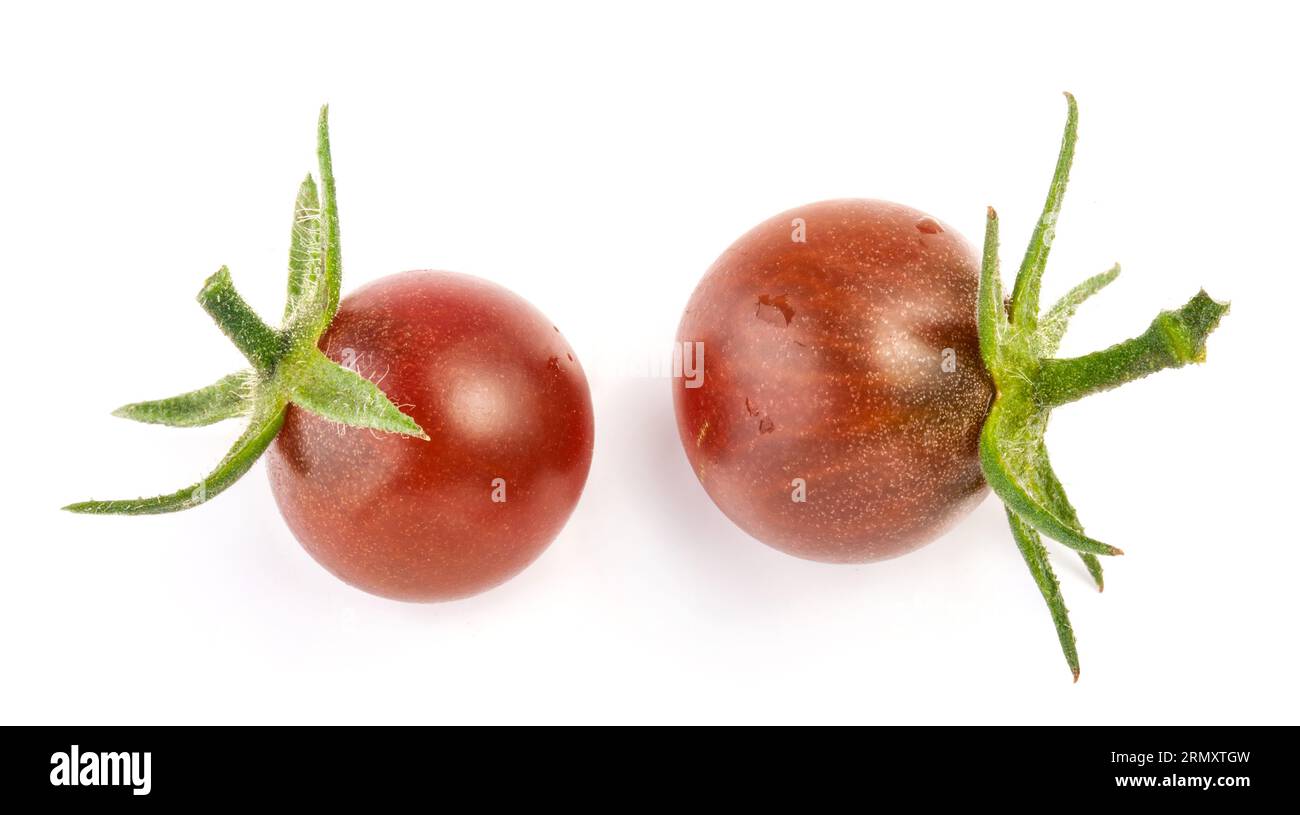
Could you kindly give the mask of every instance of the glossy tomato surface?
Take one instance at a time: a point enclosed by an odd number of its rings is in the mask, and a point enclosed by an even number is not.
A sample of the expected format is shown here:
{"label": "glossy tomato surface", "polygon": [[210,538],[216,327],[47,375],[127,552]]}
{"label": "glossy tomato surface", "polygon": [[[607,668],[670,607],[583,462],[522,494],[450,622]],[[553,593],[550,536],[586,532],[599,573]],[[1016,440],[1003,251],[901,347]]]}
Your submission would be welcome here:
{"label": "glossy tomato surface", "polygon": [[889,202],[849,199],[817,203],[776,215],[737,240],[710,268],[689,301],[676,338],[687,362],[672,383],[680,437],[693,469],[713,501],[741,528],[765,543],[800,557],[833,562],[864,562],[901,555],[930,541],[976,506],[987,492],[978,460],[978,436],[994,390],[980,359],[975,314],[980,261],[973,247],[952,229],[916,210]]}
{"label": "glossy tomato surface", "polygon": [[593,414],[586,377],[561,333],[539,311],[509,290],[476,278],[443,272],[415,271],[382,278],[345,298],[320,345],[329,357],[378,383],[385,393],[424,428],[430,440],[344,427],[292,406],[268,456],[270,479],[279,508],[298,540],[316,560],[344,581],[375,594],[410,601],[448,600],[475,594],[507,580],[530,564],[558,534],[578,501],[588,475],[593,443]]}

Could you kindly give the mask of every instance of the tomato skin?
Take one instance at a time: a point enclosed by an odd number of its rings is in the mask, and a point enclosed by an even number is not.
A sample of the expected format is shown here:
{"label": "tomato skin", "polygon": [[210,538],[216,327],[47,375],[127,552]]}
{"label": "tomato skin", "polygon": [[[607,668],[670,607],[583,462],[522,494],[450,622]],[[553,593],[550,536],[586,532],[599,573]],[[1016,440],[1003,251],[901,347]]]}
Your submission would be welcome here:
{"label": "tomato skin", "polygon": [[581,495],[590,466],[594,433],[592,406],[586,378],[570,347],[552,324],[528,302],[502,287],[473,277],[437,271],[411,271],[374,281],[344,299],[320,346],[329,357],[378,382],[384,392],[423,427],[431,441],[337,425],[292,405],[267,459],[275,501],[295,536],[315,559],[340,579],[374,594],[407,601],[440,601],[470,596],[499,584],[526,568],[559,533]]}
{"label": "tomato skin", "polygon": [[[812,204],[777,215],[740,238],[712,265],[691,297],[677,334],[679,344],[703,342],[703,376],[693,388],[687,375],[673,379],[673,392],[679,432],[691,466],[715,504],[742,529],[765,543],[796,556],[830,562],[867,562],[901,555],[931,541],[976,506],[988,492],[978,460],[978,436],[993,397],[993,385],[981,362],[975,318],[980,259],[971,245],[952,229],[912,208],[875,200],[845,199]],[[799,502],[795,479],[803,479],[806,501]]]}

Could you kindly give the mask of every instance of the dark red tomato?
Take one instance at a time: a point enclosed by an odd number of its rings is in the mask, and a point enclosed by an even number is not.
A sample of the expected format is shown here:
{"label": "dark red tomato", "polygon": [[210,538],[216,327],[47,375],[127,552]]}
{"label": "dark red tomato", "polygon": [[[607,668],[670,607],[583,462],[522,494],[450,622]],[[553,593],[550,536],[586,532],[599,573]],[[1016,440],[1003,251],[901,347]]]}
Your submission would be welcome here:
{"label": "dark red tomato", "polygon": [[589,469],[593,443],[593,414],[586,378],[570,347],[552,324],[530,304],[504,288],[473,277],[434,271],[413,271],[387,277],[366,286],[344,299],[320,345],[329,357],[376,381],[388,396],[423,427],[431,441],[340,426],[292,406],[269,454],[269,472],[275,498],[293,533],[317,562],[348,583],[381,596],[410,601],[448,600],[478,593],[509,579],[530,564],[559,533],[581,495]]}
{"label": "dark red tomato", "polygon": [[[978,437],[994,391],[979,354],[976,317],[979,258],[958,233],[918,211],[897,204],[868,200],[835,200],[805,206],[773,217],[739,239],[710,268],[691,298],[677,334],[686,355],[685,375],[673,380],[679,433],[692,467],[712,499],[730,519],[759,540],[799,557],[835,562],[864,562],[901,555],[930,541],[977,505],[987,492],[978,459]],[[702,376],[690,377],[697,342],[703,345]]]}

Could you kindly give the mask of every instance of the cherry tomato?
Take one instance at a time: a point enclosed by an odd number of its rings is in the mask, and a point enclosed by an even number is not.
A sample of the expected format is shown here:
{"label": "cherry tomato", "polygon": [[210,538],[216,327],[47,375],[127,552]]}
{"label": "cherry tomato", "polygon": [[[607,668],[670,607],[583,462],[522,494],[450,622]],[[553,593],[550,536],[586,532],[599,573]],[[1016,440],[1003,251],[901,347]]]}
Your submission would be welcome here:
{"label": "cherry tomato", "polygon": [[433,271],[412,271],[388,277],[365,286],[344,299],[320,346],[330,358],[375,381],[388,396],[423,427],[430,440],[344,427],[292,406],[270,451],[268,467],[276,502],[293,533],[315,559],[342,580],[372,593],[401,600],[433,601],[467,597],[503,582],[529,565],[558,534],[581,496],[591,461],[594,429],[590,394],[583,370],[558,330],[529,303],[504,288],[473,277]]}
{"label": "cherry tomato", "polygon": [[863,562],[897,556],[929,542],[975,507],[987,492],[978,457],[978,437],[994,391],[981,360],[975,319],[980,260],[971,245],[946,225],[909,207],[873,200],[833,200],[798,208],[771,218],[740,238],[711,266],[689,301],[677,337],[688,371],[697,366],[701,375],[675,377],[673,387],[679,433],[692,467],[715,504],[740,527],[763,542],[800,557],[833,562]]}

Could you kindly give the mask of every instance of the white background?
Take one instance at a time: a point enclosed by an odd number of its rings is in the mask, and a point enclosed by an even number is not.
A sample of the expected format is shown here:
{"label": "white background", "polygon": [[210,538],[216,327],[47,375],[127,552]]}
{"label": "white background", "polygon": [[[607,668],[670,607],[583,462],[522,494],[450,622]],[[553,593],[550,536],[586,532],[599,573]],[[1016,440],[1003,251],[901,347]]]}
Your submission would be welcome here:
{"label": "white background", "polygon": [[[0,341],[5,364],[0,615],[0,722],[1298,722],[1296,475],[1297,127],[1294,6],[1235,4],[948,5],[931,0],[910,10],[854,4],[441,5],[210,4],[204,13],[169,5],[12,5],[0,17]],[[1120,259],[1122,278],[1081,312],[1062,352],[1083,353],[1132,335],[1203,286],[1234,308],[1209,344],[1209,364],[1167,373],[1058,411],[1048,439],[1059,471],[1091,534],[1124,548],[1099,596],[1071,555],[1055,558],[1082,649],[1083,679],[1072,686],[1045,609],[992,498],[950,534],[904,559],[855,568],[798,561],[745,537],[711,505],[679,450],[667,381],[644,373],[665,351],[690,291],[714,257],[754,223],[794,205],[842,195],[894,199],[925,210],[978,240],[987,203],[1000,209],[1006,266],[1016,263],[1047,188],[1069,89],[1081,102],[1079,150],[1047,277],[1045,300]],[[463,603],[421,606],[375,599],[334,580],[301,550],[276,513],[261,464],[228,493],[192,512],[149,518],[76,517],[57,510],[72,499],[148,495],[198,480],[239,432],[233,423],[193,431],[135,425],[108,416],[118,404],[201,386],[241,363],[192,298],[221,263],[265,316],[281,309],[290,209],[298,181],[314,166],[314,124],[319,103],[331,103],[348,290],[391,272],[427,266],[477,274],[519,291],[559,324],[586,366],[595,400],[598,443],[587,491],[567,528],[535,566],[503,587]]]}

